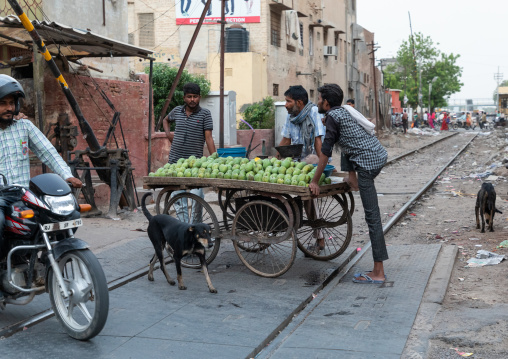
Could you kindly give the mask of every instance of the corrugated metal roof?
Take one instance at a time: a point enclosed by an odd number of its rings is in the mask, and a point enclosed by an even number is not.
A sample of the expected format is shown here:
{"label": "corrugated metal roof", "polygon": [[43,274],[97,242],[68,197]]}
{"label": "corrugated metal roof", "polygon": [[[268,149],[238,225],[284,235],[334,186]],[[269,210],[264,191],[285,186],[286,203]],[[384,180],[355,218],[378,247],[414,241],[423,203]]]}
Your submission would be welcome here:
{"label": "corrugated metal roof", "polygon": [[499,93],[500,95],[504,95],[508,94],[508,87],[499,87]]}
{"label": "corrugated metal roof", "polygon": [[[123,42],[107,38],[87,30],[77,29],[54,22],[42,21],[33,20],[32,23],[52,55],[63,54],[70,59],[78,59],[86,57],[138,57],[149,59],[153,51],[134,46]],[[17,16],[10,15],[6,17],[0,17],[0,45],[5,45],[22,48],[33,49],[33,43],[29,33],[25,30]]]}

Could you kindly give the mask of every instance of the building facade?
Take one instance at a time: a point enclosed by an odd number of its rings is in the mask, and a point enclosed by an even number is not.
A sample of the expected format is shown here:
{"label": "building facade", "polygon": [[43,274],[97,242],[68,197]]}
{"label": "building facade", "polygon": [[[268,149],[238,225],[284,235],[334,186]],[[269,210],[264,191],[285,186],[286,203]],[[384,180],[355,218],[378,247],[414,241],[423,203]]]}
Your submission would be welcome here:
{"label": "building facade", "polygon": [[[247,1],[227,0],[228,10],[226,17],[226,48],[230,46],[229,35],[235,27],[241,27],[248,40],[248,45],[241,50],[225,53],[225,91],[236,91],[238,110],[243,105],[259,101],[266,96],[271,96],[276,100],[284,100],[284,92],[292,85],[302,85],[308,90],[311,101],[317,102],[317,87],[327,83],[337,83],[343,88],[346,98],[355,97],[356,92],[351,81],[353,57],[353,26],[356,22],[356,0],[251,0]],[[153,50],[156,61],[179,67],[195,30],[195,24],[204,7],[201,1],[191,0],[129,0],[129,43]],[[219,90],[220,58],[220,14],[221,1],[212,0],[212,12],[200,30],[186,66],[189,72],[205,74],[211,82],[212,90]],[[141,72],[149,63],[143,62],[131,63],[135,71]]]}

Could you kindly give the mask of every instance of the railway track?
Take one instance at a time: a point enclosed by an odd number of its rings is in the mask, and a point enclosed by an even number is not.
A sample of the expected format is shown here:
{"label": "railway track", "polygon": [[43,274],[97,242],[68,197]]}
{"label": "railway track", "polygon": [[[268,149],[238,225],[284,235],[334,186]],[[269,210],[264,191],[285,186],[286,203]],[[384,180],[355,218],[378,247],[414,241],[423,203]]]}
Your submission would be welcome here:
{"label": "railway track", "polygon": [[[405,214],[407,210],[434,182],[437,178],[474,139],[474,135],[464,136],[458,136],[454,133],[389,160],[383,171],[376,180],[376,185],[378,192],[385,233]],[[27,327],[35,325],[53,316],[52,310],[48,309],[24,319],[5,325],[0,330],[0,337],[8,337]],[[368,241],[359,253],[348,258],[349,262],[342,265],[324,281],[320,289],[326,291],[326,285],[333,278],[346,275],[352,266],[357,263],[370,246],[370,242]],[[147,274],[147,268],[141,268],[109,282],[108,286],[111,291]],[[306,300],[274,332],[267,336],[266,340],[258,346],[261,348],[276,337],[279,331],[291,321],[293,317],[305,307],[311,305],[312,295]],[[356,193],[356,204],[354,227],[354,233],[362,233],[365,226],[362,209],[359,197]],[[406,169],[409,162],[414,170],[409,173]],[[386,213],[394,212],[395,207],[397,212],[391,216],[382,215]],[[357,246],[353,239],[351,246]]]}

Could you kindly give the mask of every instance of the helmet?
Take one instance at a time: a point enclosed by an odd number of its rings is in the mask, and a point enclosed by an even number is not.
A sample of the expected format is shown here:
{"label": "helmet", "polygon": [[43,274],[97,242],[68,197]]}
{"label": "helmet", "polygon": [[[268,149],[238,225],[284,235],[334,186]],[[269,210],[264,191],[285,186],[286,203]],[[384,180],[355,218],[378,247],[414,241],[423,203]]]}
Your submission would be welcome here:
{"label": "helmet", "polygon": [[0,99],[10,95],[14,96],[15,100],[15,106],[14,115],[18,115],[20,110],[20,103],[19,98],[21,97],[25,98],[25,94],[23,88],[19,82],[13,78],[7,75],[0,74]]}

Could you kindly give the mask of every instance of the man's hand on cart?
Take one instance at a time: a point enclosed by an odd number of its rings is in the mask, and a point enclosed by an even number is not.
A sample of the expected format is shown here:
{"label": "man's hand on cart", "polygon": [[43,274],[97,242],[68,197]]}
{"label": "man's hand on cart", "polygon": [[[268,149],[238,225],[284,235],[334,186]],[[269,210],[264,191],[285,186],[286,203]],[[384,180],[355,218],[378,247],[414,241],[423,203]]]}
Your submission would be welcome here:
{"label": "man's hand on cart", "polygon": [[324,170],[328,162],[328,157],[322,153],[320,153],[319,158],[319,162],[316,171],[312,180],[310,184],[309,185],[309,190],[310,188],[312,194],[315,196],[319,195],[320,192],[319,181]]}

